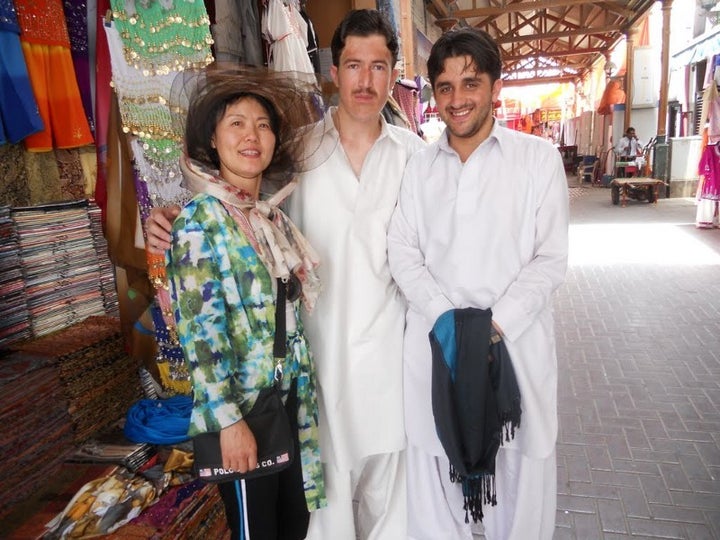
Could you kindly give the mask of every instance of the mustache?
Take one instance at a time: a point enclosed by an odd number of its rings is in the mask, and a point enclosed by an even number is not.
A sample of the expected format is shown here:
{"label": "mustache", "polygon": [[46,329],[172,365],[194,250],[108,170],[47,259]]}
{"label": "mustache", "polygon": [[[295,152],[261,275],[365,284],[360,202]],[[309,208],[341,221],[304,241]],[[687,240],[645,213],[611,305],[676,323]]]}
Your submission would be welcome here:
{"label": "mustache", "polygon": [[370,88],[361,88],[363,89],[358,89],[353,91],[352,94],[355,95],[368,95],[376,97],[377,93],[374,89]]}

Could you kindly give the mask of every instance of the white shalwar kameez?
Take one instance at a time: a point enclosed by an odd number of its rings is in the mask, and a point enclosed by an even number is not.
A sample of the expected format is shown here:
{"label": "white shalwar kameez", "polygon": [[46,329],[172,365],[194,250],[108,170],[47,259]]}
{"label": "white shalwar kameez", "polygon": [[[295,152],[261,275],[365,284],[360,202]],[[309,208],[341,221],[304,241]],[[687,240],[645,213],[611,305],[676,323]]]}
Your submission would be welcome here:
{"label": "white shalwar kameez", "polygon": [[[307,137],[323,137],[323,147],[318,153],[330,148],[333,152],[319,167],[303,174],[290,202],[290,214],[321,258],[319,273],[324,288],[312,314],[302,318],[316,364],[320,413],[320,440],[329,507],[312,513],[308,540],[374,539],[391,540],[406,538],[405,441],[402,406],[402,348],[405,302],[392,279],[387,260],[387,228],[396,203],[403,171],[410,155],[425,144],[415,133],[382,122],[381,134],[365,158],[359,178],[354,172],[341,144],[330,109]],[[353,500],[356,489],[358,498],[358,531],[354,527]]]}
{"label": "white shalwar kameez", "polygon": [[446,131],[435,144],[413,155],[406,168],[398,204],[389,228],[388,253],[392,274],[409,302],[404,347],[404,412],[407,437],[409,539],[445,540],[472,539],[471,528],[466,524],[460,485],[448,481],[448,462],[435,430],[431,399],[431,352],[428,335],[437,318],[448,309],[472,307],[493,309],[493,319],[503,331],[522,395],[522,421],[514,440],[505,443],[498,453],[496,471],[497,507],[484,506],[485,535],[490,540],[552,539],[556,504],[557,364],[550,296],[564,279],[567,262],[568,236],[568,209],[567,182],[560,153],[547,141],[498,126],[496,121],[489,137],[463,162],[449,145]]}

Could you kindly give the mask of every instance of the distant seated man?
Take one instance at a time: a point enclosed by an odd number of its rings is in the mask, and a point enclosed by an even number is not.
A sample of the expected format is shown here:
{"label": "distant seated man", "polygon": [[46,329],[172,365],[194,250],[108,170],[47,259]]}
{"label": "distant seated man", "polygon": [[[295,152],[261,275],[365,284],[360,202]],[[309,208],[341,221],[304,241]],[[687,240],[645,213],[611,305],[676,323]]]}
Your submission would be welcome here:
{"label": "distant seated man", "polygon": [[621,167],[618,171],[618,176],[632,176],[636,170],[640,170],[644,164],[643,149],[644,145],[637,137],[634,127],[628,127],[625,134],[620,140],[616,148],[616,153],[618,157],[618,161],[625,162],[634,162],[634,171],[632,172],[625,167]]}

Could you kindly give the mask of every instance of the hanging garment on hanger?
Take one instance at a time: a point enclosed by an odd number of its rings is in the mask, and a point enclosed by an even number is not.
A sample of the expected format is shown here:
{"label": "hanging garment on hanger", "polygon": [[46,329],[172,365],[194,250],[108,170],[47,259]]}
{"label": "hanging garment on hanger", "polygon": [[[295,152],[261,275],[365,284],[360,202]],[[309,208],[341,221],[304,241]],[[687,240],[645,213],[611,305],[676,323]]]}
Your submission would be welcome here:
{"label": "hanging garment on hanger", "polygon": [[307,14],[303,6],[301,6],[300,13],[308,28],[307,33],[307,52],[313,66],[315,73],[320,74],[321,70],[320,60],[318,46],[318,41],[314,26],[310,18]]}
{"label": "hanging garment on hanger", "polygon": [[256,0],[216,0],[215,5],[215,23],[212,27],[216,60],[220,62],[230,62],[256,66],[263,66],[262,40],[259,28],[259,14]]}
{"label": "hanging garment on hanger", "polygon": [[698,173],[705,178],[699,195],[701,199],[705,199],[717,201],[720,200],[720,145],[714,144],[706,147],[701,157],[698,167]]}
{"label": "hanging garment on hanger", "polygon": [[81,99],[71,55],[69,37],[61,0],[15,0],[15,6],[21,31],[20,40],[34,94],[44,125],[44,130],[25,138],[26,149],[33,151],[46,151],[56,148],[74,148],[94,143],[93,139]]}
{"label": "hanging garment on hanger", "polygon": [[282,0],[268,0],[267,6],[263,13],[263,35],[270,45],[268,64],[270,68],[279,71],[291,71],[308,74],[308,81],[314,81],[314,68],[307,53],[307,25],[298,10],[293,5],[285,5]]}
{"label": "hanging garment on hanger", "polygon": [[87,0],[64,0],[63,5],[69,35],[72,60],[84,110],[91,130],[94,134],[95,126],[92,105],[92,98],[89,56],[89,44],[87,10]]}
{"label": "hanging garment on hanger", "polygon": [[417,117],[418,99],[418,94],[417,90],[410,87],[409,83],[415,84],[413,81],[407,81],[404,85],[402,81],[394,85],[392,95],[403,111],[409,123],[410,128],[414,133],[419,133]]}
{"label": "hanging garment on hanger", "polygon": [[0,0],[0,49],[2,53],[0,57],[0,145],[10,142],[16,144],[29,135],[42,131],[44,127],[32,89],[19,37],[20,31],[12,2],[11,0]]}

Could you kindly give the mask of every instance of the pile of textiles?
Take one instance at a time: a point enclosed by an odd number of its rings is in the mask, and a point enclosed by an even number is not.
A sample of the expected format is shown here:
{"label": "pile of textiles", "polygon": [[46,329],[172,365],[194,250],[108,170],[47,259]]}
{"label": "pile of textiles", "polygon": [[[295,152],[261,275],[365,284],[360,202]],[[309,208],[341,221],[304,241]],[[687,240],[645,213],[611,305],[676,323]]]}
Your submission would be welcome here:
{"label": "pile of textiles", "polygon": [[135,443],[126,438],[121,427],[121,423],[106,432],[95,435],[76,448],[73,454],[67,460],[82,463],[111,463],[121,465],[131,471],[135,471],[145,464],[156,452],[154,445],[146,443]]}
{"label": "pile of textiles", "polygon": [[139,376],[139,361],[131,359],[125,351],[118,318],[106,316],[93,316],[62,330],[40,338],[15,345],[15,349],[28,354],[44,356],[51,359],[57,366],[73,426],[75,443],[80,444],[94,434],[102,432],[124,417],[131,404],[143,396]]}
{"label": "pile of textiles", "polygon": [[15,503],[24,499],[38,490],[57,472],[68,453],[72,451],[72,426],[63,394],[59,371],[50,357],[13,352],[7,352],[0,356],[0,393],[3,397],[0,401],[0,424],[3,434],[0,443],[0,460],[3,472],[0,476],[0,518],[9,513]]}
{"label": "pile of textiles", "polygon": [[16,227],[21,249],[20,253],[24,279],[27,304],[32,324],[32,336],[38,337],[69,326],[91,315],[101,315],[106,313],[101,283],[100,257],[107,257],[107,253],[97,254],[86,201],[71,202],[29,207],[12,208],[11,215]]}
{"label": "pile of textiles", "polygon": [[6,206],[0,206],[0,299],[0,348],[10,343],[31,337],[31,328],[24,287],[24,280],[22,275],[19,238],[13,222],[10,217],[10,209]]}
{"label": "pile of textiles", "polygon": [[94,200],[90,200],[88,207],[88,215],[90,222],[90,228],[96,253],[98,257],[98,265],[100,284],[104,306],[104,313],[108,315],[119,317],[119,304],[117,295],[115,278],[114,267],[108,256],[108,246],[103,232],[102,223],[102,211],[97,205]]}
{"label": "pile of textiles", "polygon": [[62,511],[46,524],[47,530],[43,537],[46,540],[58,540],[66,538],[90,538],[98,535],[115,540],[146,539],[207,538],[222,539],[227,537],[225,513],[218,490],[212,485],[193,479],[191,472],[192,453],[178,448],[169,449],[165,447],[135,474],[123,468],[118,468],[83,485],[73,496]]}
{"label": "pile of textiles", "polygon": [[168,540],[179,538],[202,538],[222,540],[230,540],[230,532],[227,528],[227,523],[223,504],[216,486],[196,480],[188,484],[172,487],[154,504],[133,520],[106,537],[109,540],[139,540],[143,539]]}
{"label": "pile of textiles", "polygon": [[5,540],[27,540],[31,538],[42,538],[46,540],[70,538],[80,539],[100,536],[111,540],[206,538],[230,540],[224,508],[216,487],[193,478],[191,471],[192,455],[189,449],[161,447],[156,455],[134,473],[122,467],[104,467],[88,464],[64,463],[56,475],[47,479],[47,488],[30,504],[25,504],[14,521],[0,519],[0,526]]}

